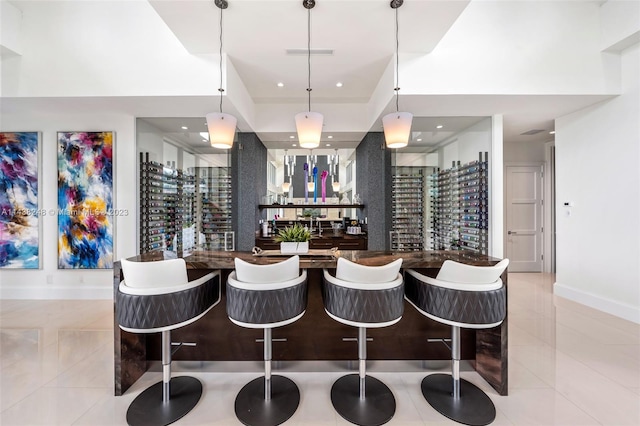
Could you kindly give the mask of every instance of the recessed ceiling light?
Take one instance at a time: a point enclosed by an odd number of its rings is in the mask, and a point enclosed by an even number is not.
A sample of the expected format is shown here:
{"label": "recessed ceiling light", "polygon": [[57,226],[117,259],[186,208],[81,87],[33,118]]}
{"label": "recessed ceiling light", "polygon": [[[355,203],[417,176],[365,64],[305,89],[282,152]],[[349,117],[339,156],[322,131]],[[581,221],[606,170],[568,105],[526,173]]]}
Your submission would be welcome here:
{"label": "recessed ceiling light", "polygon": [[289,137],[290,139],[294,139],[296,137],[294,135],[290,135]]}
{"label": "recessed ceiling light", "polygon": [[280,82],[278,82],[277,85],[279,87],[284,87],[284,83]]}
{"label": "recessed ceiling light", "polygon": [[292,144],[293,148],[294,147],[298,146],[296,144]]}
{"label": "recessed ceiling light", "polygon": [[441,125],[437,125],[436,128],[439,129],[443,128],[445,126]]}
{"label": "recessed ceiling light", "polygon": [[204,142],[208,142],[208,140],[203,138],[202,141]]}
{"label": "recessed ceiling light", "polygon": [[181,126],[181,129],[186,130],[189,128],[186,126]]}
{"label": "recessed ceiling light", "polygon": [[421,142],[422,140],[422,138],[420,138],[416,139],[417,142]]}
{"label": "recessed ceiling light", "polygon": [[336,87],[342,87],[343,85],[343,83],[341,82],[337,82],[336,85]]}
{"label": "recessed ceiling light", "polygon": [[549,134],[555,134],[555,131],[550,131]]}
{"label": "recessed ceiling light", "polygon": [[327,147],[331,146],[331,144],[327,143],[326,145]]}
{"label": "recessed ceiling light", "polygon": [[332,139],[333,137],[334,136],[330,135],[329,134],[328,139]]}

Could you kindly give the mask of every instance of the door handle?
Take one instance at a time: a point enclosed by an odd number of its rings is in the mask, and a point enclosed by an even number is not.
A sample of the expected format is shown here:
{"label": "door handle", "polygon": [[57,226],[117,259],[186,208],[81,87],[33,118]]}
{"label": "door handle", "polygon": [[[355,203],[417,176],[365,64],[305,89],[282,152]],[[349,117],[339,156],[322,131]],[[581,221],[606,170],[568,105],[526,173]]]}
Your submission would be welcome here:
{"label": "door handle", "polygon": [[508,231],[508,235],[517,234],[517,232],[515,231]]}

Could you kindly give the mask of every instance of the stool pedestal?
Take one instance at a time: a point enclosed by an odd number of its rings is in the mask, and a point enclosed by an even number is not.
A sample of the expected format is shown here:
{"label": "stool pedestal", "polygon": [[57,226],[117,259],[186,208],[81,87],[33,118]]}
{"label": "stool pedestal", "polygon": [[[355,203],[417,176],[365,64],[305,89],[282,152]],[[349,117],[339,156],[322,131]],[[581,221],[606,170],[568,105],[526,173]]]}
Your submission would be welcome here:
{"label": "stool pedestal", "polygon": [[379,380],[366,374],[366,328],[359,326],[358,331],[359,363],[359,374],[352,374],[341,377],[333,385],[331,391],[331,400],[335,410],[345,419],[352,423],[362,426],[377,426],[389,422],[395,413],[396,401],[389,387]]}
{"label": "stool pedestal", "polygon": [[429,404],[437,411],[452,420],[471,426],[483,426],[492,423],[496,416],[495,406],[489,397],[480,389],[471,383],[460,378],[459,366],[460,362],[460,327],[452,326],[451,350],[452,356],[452,375],[444,374],[432,374],[424,378],[421,384],[421,388],[423,395]]}
{"label": "stool pedestal", "polygon": [[291,417],[297,409],[300,399],[300,393],[296,384],[288,378],[271,374],[272,344],[272,328],[264,328],[264,348],[265,376],[254,379],[244,386],[238,394],[235,401],[235,412],[237,417],[245,426],[276,426],[283,423]]}
{"label": "stool pedestal", "polygon": [[460,398],[453,398],[453,384],[452,377],[447,374],[431,374],[424,378],[421,384],[422,394],[429,404],[437,411],[450,419],[466,425],[475,426],[482,426],[487,425],[493,422],[496,416],[496,412],[495,407],[490,398],[480,389],[471,383],[461,378],[459,384]]}
{"label": "stool pedestal", "polygon": [[163,381],[157,383],[147,389],[137,396],[128,408],[126,417],[128,425],[135,426],[163,426],[168,425],[180,419],[192,410],[200,400],[203,390],[201,382],[194,377],[182,376],[171,379],[171,331],[162,331],[162,351]]}

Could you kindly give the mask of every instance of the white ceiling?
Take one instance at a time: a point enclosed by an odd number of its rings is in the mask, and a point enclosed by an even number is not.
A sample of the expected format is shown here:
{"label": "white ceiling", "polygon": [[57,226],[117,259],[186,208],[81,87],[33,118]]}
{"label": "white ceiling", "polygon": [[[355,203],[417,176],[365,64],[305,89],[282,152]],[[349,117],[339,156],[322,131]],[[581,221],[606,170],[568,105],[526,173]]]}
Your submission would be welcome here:
{"label": "white ceiling", "polygon": [[[389,7],[389,0],[319,0],[311,13],[311,46],[315,49],[333,49],[333,55],[312,55],[312,101],[320,111],[331,104],[350,104],[365,112],[377,85],[394,54],[394,10]],[[300,0],[229,0],[229,7],[224,12],[224,49],[246,88],[251,101],[258,107],[306,102],[307,72],[307,55],[286,55],[286,49],[305,49],[307,38],[307,11]],[[402,97],[402,108],[414,114],[412,150],[426,150],[485,117],[504,114],[504,139],[508,142],[537,142],[551,139],[554,119],[611,97],[604,95],[415,95]],[[49,110],[79,112],[90,108],[95,111],[128,113],[138,117],[152,117],[152,124],[163,129],[175,140],[196,146],[204,153],[212,153],[197,133],[206,131],[202,113],[218,102],[213,96],[158,96],[154,97],[48,98],[15,98],[0,104],[0,112]],[[400,26],[400,53],[426,53],[436,47],[467,7],[469,0],[407,0],[398,11]],[[147,0],[188,52],[195,54],[217,54],[220,11],[211,0]],[[382,131],[379,116],[368,129],[363,127],[323,133],[322,149],[355,148],[367,131]],[[293,115],[284,114],[278,119],[287,125],[272,124],[269,131],[257,133],[268,148],[291,149],[296,138],[290,140]],[[238,127],[243,131],[251,131],[248,118],[239,115]],[[228,102],[224,112],[239,114],[232,102]],[[540,133],[528,137],[520,134],[532,129],[542,129]],[[180,129],[186,119],[189,132]],[[391,93],[385,111],[392,107]],[[436,124],[444,124],[443,130],[436,131]],[[336,82],[343,82],[343,87],[336,87]],[[164,117],[182,117],[177,120]]]}
{"label": "white ceiling", "polygon": [[[389,5],[389,0],[318,0],[311,12],[311,49],[333,49],[332,55],[311,55],[312,106],[330,103],[361,103],[365,108],[395,50],[395,12]],[[307,55],[287,55],[287,49],[307,49],[307,11],[302,5],[302,0],[229,0],[229,7],[223,11],[224,49],[255,104],[269,103],[281,104],[306,102],[307,97]],[[413,96],[403,101],[404,109],[414,112],[413,134],[426,133],[421,143],[414,138],[411,143],[415,150],[424,150],[440,142],[444,137],[469,126],[469,121],[496,114],[504,114],[504,137],[507,142],[519,142],[550,140],[554,118],[607,98],[603,96]],[[398,11],[400,53],[429,53],[442,39],[471,1],[409,0]],[[218,54],[220,11],[212,1],[192,0],[148,0],[152,6],[188,51],[194,54]],[[321,147],[331,142],[345,148],[354,148],[365,134],[361,130],[354,132],[334,132],[330,141],[324,133]],[[292,148],[291,132],[257,133],[268,148]],[[448,130],[432,133],[434,122],[442,119],[446,117]],[[536,135],[520,135],[532,129],[544,130]],[[381,131],[380,119],[368,130]],[[343,83],[343,87],[336,87],[337,82]],[[285,87],[276,86],[281,81]],[[288,116],[282,120],[293,121]]]}
{"label": "white ceiling", "polygon": [[[320,102],[367,102],[395,51],[395,12],[389,5],[389,0],[318,0],[311,12],[311,49],[333,49],[333,55],[312,55],[312,100]],[[223,11],[224,49],[237,70],[255,103],[275,102],[280,103],[299,102],[307,100],[307,55],[286,55],[286,49],[307,49],[307,10],[302,5],[302,0],[228,0],[229,7]],[[220,11],[212,1],[194,0],[149,0],[149,2],[189,52],[195,54],[218,53]],[[398,9],[400,29],[399,38],[402,52],[427,53],[433,49],[466,7],[469,1],[422,1],[410,0]],[[336,88],[337,81],[345,84],[340,88]],[[277,87],[278,82],[284,83],[284,88]]]}

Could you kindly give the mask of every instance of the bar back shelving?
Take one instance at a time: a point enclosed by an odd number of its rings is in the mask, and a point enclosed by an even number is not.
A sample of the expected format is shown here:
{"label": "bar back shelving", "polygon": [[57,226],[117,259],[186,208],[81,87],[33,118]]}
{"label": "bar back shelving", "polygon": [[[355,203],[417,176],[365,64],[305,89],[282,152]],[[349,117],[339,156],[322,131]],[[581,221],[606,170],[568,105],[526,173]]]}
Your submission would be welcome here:
{"label": "bar back shelving", "polygon": [[433,204],[433,214],[431,223],[433,232],[433,249],[440,250],[468,250],[484,254],[488,254],[488,153],[479,153],[479,159],[465,164],[453,164],[450,169],[441,170],[429,177],[432,185],[430,198]]}
{"label": "bar back shelving", "polygon": [[394,167],[392,182],[392,217],[391,250],[396,251],[422,251],[425,247],[425,187],[425,169],[421,167]]}

